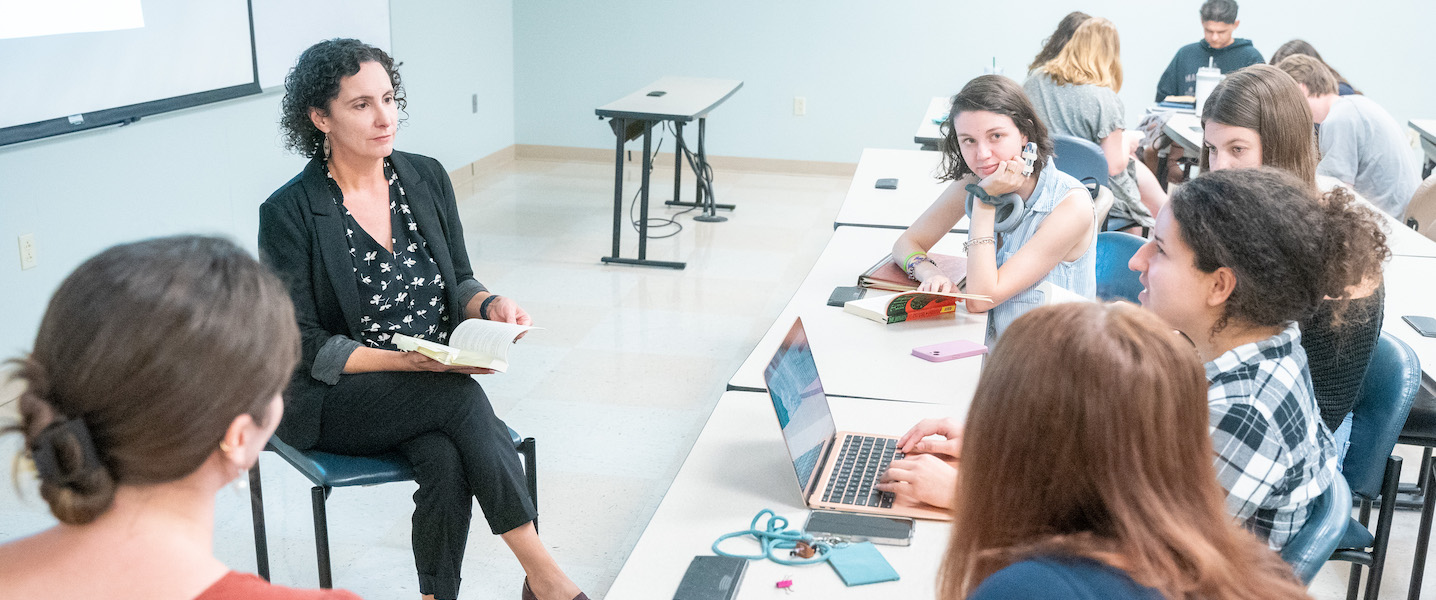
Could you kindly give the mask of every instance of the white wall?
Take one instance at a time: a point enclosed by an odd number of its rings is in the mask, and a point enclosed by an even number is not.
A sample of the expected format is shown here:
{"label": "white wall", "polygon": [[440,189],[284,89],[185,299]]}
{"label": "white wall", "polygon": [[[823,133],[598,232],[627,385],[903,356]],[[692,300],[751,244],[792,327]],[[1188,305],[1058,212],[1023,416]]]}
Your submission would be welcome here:
{"label": "white wall", "polygon": [[[0,358],[9,358],[30,345],[47,301],[62,279],[84,259],[113,244],[153,236],[183,233],[225,234],[252,250],[256,244],[258,206],[270,193],[303,168],[303,160],[282,150],[277,125],[280,93],[273,93],[147,118],[131,126],[93,131],[0,148],[0,329]],[[433,156],[452,169],[513,144],[513,0],[446,1],[392,0],[391,9],[393,47],[409,97],[408,123],[398,136],[398,148]],[[24,271],[19,270],[17,235],[35,233],[39,246],[40,266]],[[472,93],[480,94],[479,114],[471,111]]]}
{"label": "white wall", "polygon": [[[592,110],[666,74],[743,79],[744,88],[711,115],[709,152],[718,155],[827,161],[856,162],[863,147],[911,148],[913,132],[931,96],[952,95],[995,58],[1008,74],[1018,78],[1062,16],[1075,9],[1112,20],[1121,32],[1126,79],[1122,94],[1132,127],[1154,97],[1156,81],[1179,46],[1201,39],[1197,0],[1091,0],[1081,3],[1047,0],[987,4],[947,0],[787,2],[764,0],[697,2],[690,0],[631,0],[620,3],[589,3],[566,0],[524,0],[515,4],[516,134],[518,143],[612,148],[611,135]],[[1238,36],[1252,39],[1265,56],[1294,36],[1307,39],[1352,82],[1391,111],[1401,123],[1412,116],[1435,116],[1436,79],[1428,65],[1429,29],[1436,20],[1436,3],[1425,0],[1374,0],[1357,5],[1338,0],[1296,1],[1243,1]],[[807,117],[792,116],[793,96],[807,97]]]}

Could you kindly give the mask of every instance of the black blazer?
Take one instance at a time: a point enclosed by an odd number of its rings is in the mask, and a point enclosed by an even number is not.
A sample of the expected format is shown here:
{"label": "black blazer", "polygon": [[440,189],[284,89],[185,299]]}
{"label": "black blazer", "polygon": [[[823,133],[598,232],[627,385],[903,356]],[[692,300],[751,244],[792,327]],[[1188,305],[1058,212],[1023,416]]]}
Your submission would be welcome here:
{"label": "black blazer", "polygon": [[[294,304],[302,345],[302,358],[284,395],[285,412],[277,433],[287,443],[301,450],[313,447],[319,435],[323,400],[340,376],[334,362],[346,359],[359,342],[361,303],[350,255],[344,220],[330,190],[323,158],[315,157],[302,172],[272,194],[260,207],[259,248],[262,261],[277,273],[288,288]],[[474,279],[467,253],[452,184],[439,162],[428,157],[396,151],[389,157],[403,187],[414,219],[448,285],[446,291],[449,314],[463,317],[466,302],[485,288]],[[462,319],[452,319],[451,328]]]}

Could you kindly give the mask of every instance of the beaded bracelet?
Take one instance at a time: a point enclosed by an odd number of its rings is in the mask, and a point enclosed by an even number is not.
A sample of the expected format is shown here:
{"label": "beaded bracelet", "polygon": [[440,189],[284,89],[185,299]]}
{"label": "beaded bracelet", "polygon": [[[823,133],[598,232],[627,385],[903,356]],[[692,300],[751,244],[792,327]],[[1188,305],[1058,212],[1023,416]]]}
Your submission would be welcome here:
{"label": "beaded bracelet", "polygon": [[983,244],[991,244],[995,245],[995,237],[988,237],[980,237],[971,239],[963,244],[963,249],[964,253],[968,252],[970,247]]}
{"label": "beaded bracelet", "polygon": [[496,294],[492,294],[482,302],[479,311],[480,318],[487,320],[489,319],[487,312],[489,305],[501,296]]}
{"label": "beaded bracelet", "polygon": [[905,260],[904,272],[911,278],[914,274],[916,266],[922,262],[928,260],[927,255],[923,252],[915,252],[910,254],[909,254]]}

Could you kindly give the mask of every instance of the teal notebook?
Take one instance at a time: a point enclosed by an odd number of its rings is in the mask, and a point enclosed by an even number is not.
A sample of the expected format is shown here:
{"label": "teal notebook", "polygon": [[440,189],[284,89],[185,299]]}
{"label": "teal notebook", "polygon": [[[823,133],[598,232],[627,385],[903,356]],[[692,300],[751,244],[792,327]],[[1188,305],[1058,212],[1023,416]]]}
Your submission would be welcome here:
{"label": "teal notebook", "polygon": [[899,575],[871,542],[863,542],[834,548],[830,551],[828,561],[847,586],[853,586],[900,580]]}

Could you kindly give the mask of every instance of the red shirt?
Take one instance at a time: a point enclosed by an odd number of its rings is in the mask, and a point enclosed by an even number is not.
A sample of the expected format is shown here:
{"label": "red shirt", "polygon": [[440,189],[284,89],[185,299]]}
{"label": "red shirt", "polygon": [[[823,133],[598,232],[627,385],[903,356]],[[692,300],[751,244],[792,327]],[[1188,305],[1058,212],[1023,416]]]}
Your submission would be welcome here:
{"label": "red shirt", "polygon": [[271,600],[361,600],[359,596],[345,590],[305,589],[297,589],[273,585],[254,574],[230,571],[198,596],[195,600],[244,600],[248,599]]}

